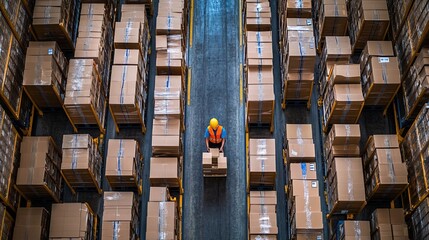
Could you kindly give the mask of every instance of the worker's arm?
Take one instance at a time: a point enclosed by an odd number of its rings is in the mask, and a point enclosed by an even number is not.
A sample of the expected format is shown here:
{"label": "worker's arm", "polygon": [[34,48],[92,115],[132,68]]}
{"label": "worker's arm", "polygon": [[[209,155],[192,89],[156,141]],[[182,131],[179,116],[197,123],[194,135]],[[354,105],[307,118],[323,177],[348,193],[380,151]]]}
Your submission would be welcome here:
{"label": "worker's arm", "polygon": [[222,140],[222,144],[219,150],[221,152],[223,152],[224,145],[226,140],[224,137]]}
{"label": "worker's arm", "polygon": [[205,142],[206,144],[207,151],[210,152],[209,143],[209,138],[206,138]]}

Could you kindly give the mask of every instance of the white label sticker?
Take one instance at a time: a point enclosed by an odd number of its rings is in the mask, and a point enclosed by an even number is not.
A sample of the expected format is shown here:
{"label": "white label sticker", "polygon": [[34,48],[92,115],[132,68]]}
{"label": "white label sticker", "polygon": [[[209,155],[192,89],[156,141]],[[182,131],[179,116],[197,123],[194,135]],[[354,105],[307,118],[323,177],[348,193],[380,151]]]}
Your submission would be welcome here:
{"label": "white label sticker", "polygon": [[312,164],[309,164],[309,170],[311,171],[315,171],[315,166],[312,162]]}
{"label": "white label sticker", "polygon": [[306,21],[307,25],[312,25],[312,20],[311,19],[307,19]]}
{"label": "white label sticker", "polygon": [[317,181],[313,181],[312,184],[312,188],[316,188],[317,186]]}
{"label": "white label sticker", "polygon": [[380,64],[381,63],[389,63],[389,61],[390,61],[388,57],[380,57],[378,59]]}

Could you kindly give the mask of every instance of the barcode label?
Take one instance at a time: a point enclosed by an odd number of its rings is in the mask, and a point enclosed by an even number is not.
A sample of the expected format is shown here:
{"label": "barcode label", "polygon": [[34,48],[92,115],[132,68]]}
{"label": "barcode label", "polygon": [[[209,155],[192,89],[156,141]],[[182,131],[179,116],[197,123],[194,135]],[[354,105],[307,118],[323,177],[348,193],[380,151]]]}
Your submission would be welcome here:
{"label": "barcode label", "polygon": [[387,57],[379,57],[378,60],[379,58],[379,63],[388,63],[389,62],[389,58]]}

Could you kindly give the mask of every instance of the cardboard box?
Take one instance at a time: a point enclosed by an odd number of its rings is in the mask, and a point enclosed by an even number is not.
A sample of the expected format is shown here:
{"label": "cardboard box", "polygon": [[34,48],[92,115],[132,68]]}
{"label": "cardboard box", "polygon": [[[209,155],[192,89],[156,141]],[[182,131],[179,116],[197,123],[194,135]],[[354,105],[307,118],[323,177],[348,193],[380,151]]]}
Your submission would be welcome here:
{"label": "cardboard box", "polygon": [[102,224],[102,240],[114,239],[121,240],[127,240],[132,239],[132,235],[131,222],[129,221],[121,221],[107,222],[103,221]]}
{"label": "cardboard box", "polygon": [[249,85],[260,84],[273,84],[273,70],[272,66],[249,66],[248,71],[248,78],[247,80]]}
{"label": "cardboard box", "polygon": [[157,75],[155,79],[155,99],[180,99],[182,94],[182,80],[181,76],[159,75]]}
{"label": "cardboard box", "polygon": [[257,156],[251,155],[250,158],[249,163],[250,173],[256,173],[260,172],[265,173],[275,173],[276,171],[276,160],[275,156],[263,156],[259,155]]}
{"label": "cardboard box", "polygon": [[369,221],[344,221],[344,231],[345,239],[356,239],[356,238],[364,240],[371,240],[371,232],[370,225]]}
{"label": "cardboard box", "polygon": [[271,31],[248,31],[246,32],[247,36],[247,42],[257,42],[272,43],[272,35]]}
{"label": "cardboard box", "polygon": [[203,162],[203,168],[208,167],[210,168],[212,166],[213,162],[212,163],[213,158],[212,157],[212,153],[208,152],[203,152],[202,160]]}
{"label": "cardboard box", "polygon": [[319,197],[319,184],[317,180],[292,180],[292,187],[291,192],[292,190],[291,196],[315,196]]}
{"label": "cardboard box", "polygon": [[360,84],[335,84],[333,88],[335,100],[343,102],[363,102],[364,100],[362,93],[362,89]]}
{"label": "cardboard box", "polygon": [[152,157],[151,160],[150,179],[179,179],[179,172],[178,159],[176,158],[156,158]]}
{"label": "cardboard box", "polygon": [[399,143],[398,138],[396,135],[392,134],[393,135],[373,135],[373,144],[376,149],[383,148],[399,148]]}
{"label": "cardboard box", "polygon": [[167,187],[150,187],[149,201],[152,202],[165,202],[169,200],[169,192]]}
{"label": "cardboard box", "polygon": [[250,205],[276,205],[277,203],[277,192],[275,191],[250,191]]}
{"label": "cardboard box", "polygon": [[259,234],[255,235],[250,235],[250,240],[277,240],[277,236],[275,235]]}
{"label": "cardboard box", "polygon": [[274,156],[275,154],[275,139],[250,139],[249,144],[249,152],[250,156],[263,155],[269,155]]}
{"label": "cardboard box", "polygon": [[114,191],[116,192],[104,192],[104,197],[103,195],[104,201],[104,209],[113,207],[114,208],[119,206],[124,207],[133,206],[135,200],[135,196],[133,192],[118,192]]}
{"label": "cardboard box", "polygon": [[180,134],[181,124],[181,120],[179,119],[153,119],[153,126],[152,135],[157,136],[179,136]]}
{"label": "cardboard box", "polygon": [[88,225],[88,221],[90,221],[88,213],[89,211],[87,204],[77,203],[64,203],[62,204],[53,204],[52,207],[50,226],[50,231],[49,238],[81,238],[85,237],[86,233],[92,231],[92,229],[87,229]]}
{"label": "cardboard box", "polygon": [[390,222],[393,225],[406,225],[404,211],[402,208],[391,208],[390,210],[389,208]]}
{"label": "cardboard box", "polygon": [[311,214],[308,213],[310,212],[297,212],[295,213],[296,223],[296,229],[299,230],[319,229],[323,229],[323,221],[322,212],[311,212]]}
{"label": "cardboard box", "polygon": [[274,213],[250,213],[249,216],[249,234],[276,234],[278,233],[277,222],[277,215]]}
{"label": "cardboard box", "polygon": [[333,171],[337,172],[336,173],[337,183],[337,197],[338,201],[366,201],[363,175],[362,162],[361,158],[334,158],[334,167]]}
{"label": "cardboard box", "polygon": [[298,144],[288,143],[287,152],[287,156],[288,162],[307,161],[314,161],[315,159],[315,148],[313,143],[309,144]]}
{"label": "cardboard box", "polygon": [[286,137],[288,140],[291,139],[312,139],[312,125],[310,124],[286,124]]}
{"label": "cardboard box", "polygon": [[116,65],[139,65],[142,57],[141,58],[140,51],[137,49],[115,49],[114,54],[114,59],[113,64]]}
{"label": "cardboard box", "polygon": [[361,76],[360,65],[358,64],[335,64],[333,68],[332,73],[330,79],[335,84],[359,84],[361,81]]}
{"label": "cardboard box", "polygon": [[327,56],[344,55],[350,55],[352,54],[350,40],[348,36],[326,36],[325,39],[326,43],[325,44],[325,48],[327,52]]}
{"label": "cardboard box", "polygon": [[289,167],[290,169],[289,173],[290,175],[290,179],[295,180],[317,180],[316,163],[290,163]]}
{"label": "cardboard box", "polygon": [[331,138],[331,144],[334,145],[358,145],[360,142],[361,133],[360,132],[360,125],[358,124],[333,124],[331,131],[328,136]]}
{"label": "cardboard box", "polygon": [[272,43],[268,43],[260,42],[259,43],[249,42],[247,46],[248,55],[247,55],[249,59],[251,58],[256,59],[260,58],[265,59],[272,59],[273,57],[272,47]]}
{"label": "cardboard box", "polygon": [[177,217],[177,208],[175,202],[148,202],[147,224],[146,239],[159,239],[160,232],[166,239],[170,240],[175,240],[176,223]]}
{"label": "cardboard box", "polygon": [[294,202],[295,212],[321,212],[321,200],[319,196],[307,196],[309,197],[303,196],[297,196],[294,198]]}
{"label": "cardboard box", "polygon": [[137,141],[133,139],[109,139],[108,146],[108,151],[107,156],[110,157],[131,157],[131,158],[136,156],[138,149]]}

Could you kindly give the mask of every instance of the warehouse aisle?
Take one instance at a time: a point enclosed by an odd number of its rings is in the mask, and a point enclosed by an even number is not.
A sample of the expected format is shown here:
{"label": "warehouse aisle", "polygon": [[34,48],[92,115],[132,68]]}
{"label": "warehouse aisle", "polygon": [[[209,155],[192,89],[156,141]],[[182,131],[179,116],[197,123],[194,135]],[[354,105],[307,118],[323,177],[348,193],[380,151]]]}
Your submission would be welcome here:
{"label": "warehouse aisle", "polygon": [[[195,1],[190,14],[194,18],[190,25],[193,29],[190,33],[189,52],[189,64],[191,77],[188,83],[188,102],[186,108],[186,129],[184,142],[185,146],[184,168],[183,239],[247,239],[247,231],[245,156],[244,100],[240,96],[239,67],[239,8],[238,1],[230,0],[213,0],[211,1]],[[205,150],[204,133],[211,117],[217,117],[221,125],[226,128],[228,135],[225,149],[228,160],[228,177],[224,179],[204,179],[202,173],[201,153]]]}

